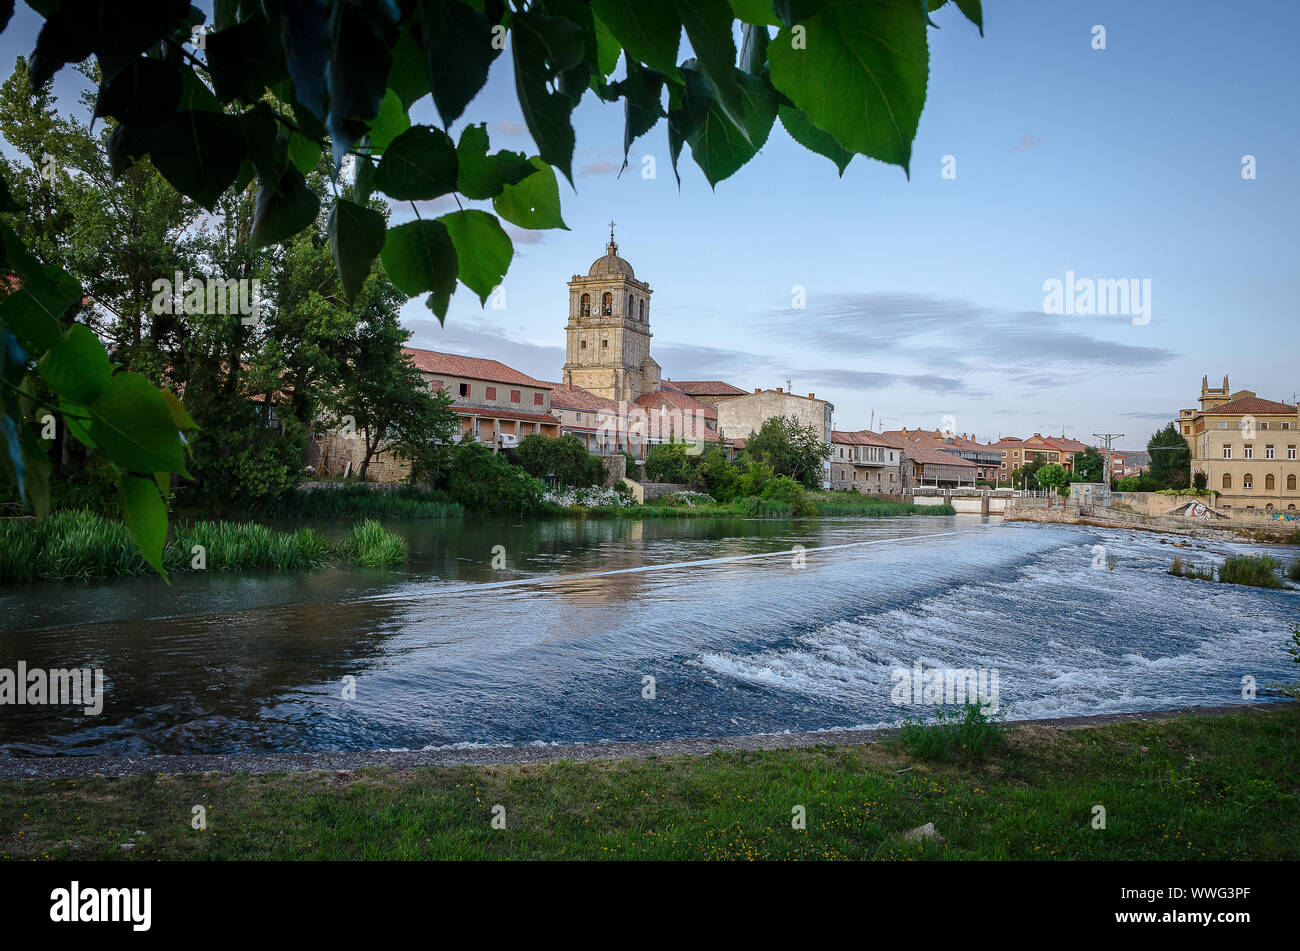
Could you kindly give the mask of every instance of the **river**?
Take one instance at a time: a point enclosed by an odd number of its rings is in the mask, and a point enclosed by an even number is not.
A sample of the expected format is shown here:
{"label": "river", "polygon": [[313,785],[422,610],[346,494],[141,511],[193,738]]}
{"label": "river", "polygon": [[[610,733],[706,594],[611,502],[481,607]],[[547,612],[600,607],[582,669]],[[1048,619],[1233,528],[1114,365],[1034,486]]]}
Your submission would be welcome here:
{"label": "river", "polygon": [[[869,519],[523,520],[389,523],[408,540],[412,556],[401,570],[333,569],[293,573],[198,573],[177,577],[29,584],[0,589],[0,667],[103,668],[106,704],[97,717],[66,707],[0,706],[0,755],[112,754],[405,749],[659,739],[880,726],[927,710],[893,704],[891,671],[915,666],[997,670],[1002,711],[1014,720],[1242,702],[1242,676],[1254,676],[1264,703],[1266,682],[1299,679],[1287,653],[1290,624],[1300,621],[1300,590],[1270,591],[1172,577],[1167,568],[1175,555],[1203,564],[1233,553],[1298,551],[1216,541],[1176,549],[1170,537],[1146,533],[952,516]],[[1117,563],[1096,568],[1095,544]]]}

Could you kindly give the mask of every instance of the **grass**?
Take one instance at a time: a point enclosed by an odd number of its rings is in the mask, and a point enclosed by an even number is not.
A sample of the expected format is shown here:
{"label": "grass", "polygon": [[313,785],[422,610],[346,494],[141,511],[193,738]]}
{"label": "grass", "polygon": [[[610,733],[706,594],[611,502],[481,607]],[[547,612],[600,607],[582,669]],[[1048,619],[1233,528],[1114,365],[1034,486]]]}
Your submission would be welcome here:
{"label": "grass", "polygon": [[378,521],[368,520],[355,526],[339,547],[340,554],[348,560],[369,567],[385,567],[399,564],[405,561],[407,556],[407,548],[404,540],[399,536],[386,531]]}
{"label": "grass", "polygon": [[[1238,714],[1104,725],[1075,731],[1033,725],[1007,730],[1005,749],[974,763],[935,763],[912,754],[902,742],[620,761],[258,775],[217,773],[61,780],[0,779],[0,859],[563,859],[1195,859],[1300,859],[1300,705]],[[907,841],[904,832],[932,821],[945,841]],[[207,830],[191,829],[191,808],[206,806]],[[806,831],[791,829],[792,809],[806,807]],[[1092,829],[1093,806],[1107,809],[1107,829]],[[506,829],[491,828],[496,804],[505,808]]]}
{"label": "grass", "polygon": [[457,503],[447,501],[444,495],[409,486],[392,489],[376,489],[355,483],[313,490],[291,489],[270,500],[259,514],[268,518],[359,518],[439,519],[464,517],[464,509]]}
{"label": "grass", "polygon": [[1181,556],[1176,556],[1173,560],[1169,573],[1177,577],[1211,581],[1215,581],[1215,574],[1213,566],[1202,570],[1192,563],[1184,561]]}
{"label": "grass", "polygon": [[[642,505],[594,507],[587,508],[575,507],[563,510],[561,514],[580,517],[615,517],[644,519],[718,517],[753,518],[794,518],[792,506],[778,500],[747,497],[731,503],[698,504],[693,506],[657,505],[653,502]],[[956,512],[951,505],[927,506],[885,502],[862,504],[825,502],[814,499],[818,516],[894,517],[908,515],[952,515]]]}
{"label": "grass", "polygon": [[1278,564],[1271,556],[1229,556],[1218,570],[1219,582],[1267,588],[1280,588],[1284,586],[1278,574]]}
{"label": "grass", "polygon": [[1296,559],[1291,562],[1287,570],[1287,576],[1289,580],[1300,582],[1300,559]]}
{"label": "grass", "polygon": [[[357,527],[339,550],[332,549],[322,534],[310,527],[284,532],[259,523],[214,522],[176,523],[164,548],[163,564],[168,573],[201,570],[223,571],[261,569],[286,570],[324,567],[333,555],[364,564],[391,564],[395,548],[405,557],[405,544],[372,521]],[[83,510],[65,510],[41,521],[17,519],[0,522],[0,583],[147,575],[153,572],[139,552],[124,524]],[[363,528],[364,537],[354,542]]]}

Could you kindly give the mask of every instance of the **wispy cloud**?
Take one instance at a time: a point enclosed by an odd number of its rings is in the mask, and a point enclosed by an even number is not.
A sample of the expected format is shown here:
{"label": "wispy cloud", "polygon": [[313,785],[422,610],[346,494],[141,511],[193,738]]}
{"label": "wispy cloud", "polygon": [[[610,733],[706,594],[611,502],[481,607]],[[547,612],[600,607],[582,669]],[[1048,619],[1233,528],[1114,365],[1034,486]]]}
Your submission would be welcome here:
{"label": "wispy cloud", "polygon": [[503,119],[496,122],[491,126],[492,130],[506,136],[522,136],[527,133],[527,129],[526,125],[508,120]]}
{"label": "wispy cloud", "polygon": [[620,167],[618,164],[607,161],[602,161],[582,166],[578,172],[579,177],[586,177],[592,175],[605,175],[617,173]]}
{"label": "wispy cloud", "polygon": [[1030,134],[1025,134],[1017,144],[1011,147],[1011,151],[1026,151],[1034,149],[1039,145],[1047,141],[1047,137],[1041,137]]}

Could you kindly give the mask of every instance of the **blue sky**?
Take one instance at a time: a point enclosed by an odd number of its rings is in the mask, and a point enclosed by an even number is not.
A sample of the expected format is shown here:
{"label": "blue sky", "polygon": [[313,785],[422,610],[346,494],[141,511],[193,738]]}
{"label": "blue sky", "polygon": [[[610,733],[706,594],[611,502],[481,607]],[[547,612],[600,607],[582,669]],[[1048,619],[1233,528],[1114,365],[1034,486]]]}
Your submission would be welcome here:
{"label": "blue sky", "polygon": [[[517,253],[504,283],[506,307],[485,309],[461,287],[443,329],[416,298],[402,312],[416,345],[499,359],[544,380],[560,378],[569,280],[602,253],[612,217],[622,253],[652,287],[652,352],[670,379],[724,379],[744,388],[787,385],[834,402],[836,428],[887,427],[936,427],[950,414],[959,430],[987,440],[1002,434],[1061,433],[1092,442],[1092,432],[1126,432],[1120,446],[1144,446],[1150,433],[1197,399],[1202,374],[1287,402],[1300,387],[1296,316],[1300,287],[1295,230],[1300,204],[1295,106],[1300,74],[1291,46],[1300,26],[1300,4],[1279,0],[1236,7],[1201,0],[1157,3],[986,0],[984,37],[953,8],[938,12],[930,32],[931,77],[908,180],[902,171],[858,156],[840,179],[829,161],[805,151],[777,126],[759,157],[712,191],[685,150],[680,190],[671,174],[664,123],[636,143],[632,165],[620,178],[623,110],[588,95],[576,112],[575,190],[560,184],[567,231],[513,232]],[[1150,279],[1150,323],[1135,326],[1128,316],[1044,315],[1044,282],[1068,272],[1083,278]],[[471,122],[488,122],[494,147],[535,151],[523,128],[508,57],[500,57],[486,87],[451,133]],[[23,9],[0,41],[5,63],[30,50],[36,17]],[[658,177],[642,179],[638,158],[655,155]],[[414,121],[437,122],[427,97],[413,111]],[[1242,156],[1255,155],[1257,179],[1242,180]],[[792,286],[806,287],[807,309],[791,308]],[[956,158],[956,180],[940,177],[944,155]],[[1092,28],[1106,27],[1106,50],[1092,49]]]}

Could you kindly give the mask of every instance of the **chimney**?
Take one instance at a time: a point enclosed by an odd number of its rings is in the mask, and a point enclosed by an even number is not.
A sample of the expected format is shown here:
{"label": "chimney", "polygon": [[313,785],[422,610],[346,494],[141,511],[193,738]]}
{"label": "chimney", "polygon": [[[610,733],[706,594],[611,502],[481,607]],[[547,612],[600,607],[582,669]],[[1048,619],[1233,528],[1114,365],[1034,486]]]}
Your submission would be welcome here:
{"label": "chimney", "polygon": [[754,388],[754,393],[757,394],[761,392],[761,388]]}
{"label": "chimney", "polygon": [[779,387],[777,387],[777,391],[778,393],[782,393],[783,392],[783,388]]}
{"label": "chimney", "polygon": [[815,399],[815,394],[813,393],[809,393],[808,397],[810,400]]}

